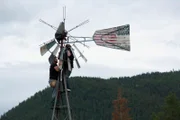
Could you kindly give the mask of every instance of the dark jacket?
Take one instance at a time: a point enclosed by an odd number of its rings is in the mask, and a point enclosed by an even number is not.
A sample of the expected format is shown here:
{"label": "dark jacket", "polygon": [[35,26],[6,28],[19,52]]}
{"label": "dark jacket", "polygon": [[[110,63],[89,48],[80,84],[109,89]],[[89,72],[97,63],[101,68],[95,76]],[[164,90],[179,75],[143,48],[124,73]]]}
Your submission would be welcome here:
{"label": "dark jacket", "polygon": [[49,69],[49,79],[53,79],[57,80],[58,78],[58,76],[59,72],[58,72],[53,68],[58,65],[56,63],[52,63]]}
{"label": "dark jacket", "polygon": [[[63,63],[63,69],[68,69],[67,57],[68,58],[70,59],[71,68],[74,68],[73,62],[74,58],[73,54],[71,50],[71,49],[66,48],[65,52],[64,50],[63,58],[64,62]],[[68,57],[67,54],[67,50],[69,50],[71,54],[72,55]]]}

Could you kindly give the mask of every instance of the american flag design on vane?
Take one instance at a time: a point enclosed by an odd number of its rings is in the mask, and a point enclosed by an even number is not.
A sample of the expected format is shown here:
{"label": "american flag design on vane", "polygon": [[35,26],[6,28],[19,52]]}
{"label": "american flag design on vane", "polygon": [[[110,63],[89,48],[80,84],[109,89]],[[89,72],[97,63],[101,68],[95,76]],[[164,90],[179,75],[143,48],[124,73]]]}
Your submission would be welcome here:
{"label": "american flag design on vane", "polygon": [[111,48],[118,49],[124,49],[130,51],[130,47],[129,32],[130,34],[129,29],[130,31],[129,26],[130,25],[123,25],[125,26],[120,26],[106,29],[98,30],[94,33],[93,38],[93,39],[97,45]]}

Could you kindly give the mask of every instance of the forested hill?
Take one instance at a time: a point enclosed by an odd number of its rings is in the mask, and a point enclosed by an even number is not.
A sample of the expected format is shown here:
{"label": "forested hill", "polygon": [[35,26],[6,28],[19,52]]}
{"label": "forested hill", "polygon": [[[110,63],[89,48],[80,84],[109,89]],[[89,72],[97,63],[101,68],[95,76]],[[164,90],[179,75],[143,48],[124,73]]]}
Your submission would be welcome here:
{"label": "forested hill", "polygon": [[[70,80],[71,89],[70,98],[70,104],[72,108],[73,116],[74,120],[111,120],[112,116],[113,108],[112,101],[117,98],[118,88],[122,88],[123,96],[128,99],[128,106],[131,110],[130,109],[130,113],[132,120],[151,120],[151,116],[153,112],[159,112],[160,108],[164,101],[164,99],[168,94],[170,92],[174,92],[180,99],[180,71],[171,71],[173,72],[159,73],[158,72],[152,73],[148,73],[135,76],[131,77],[115,78],[105,79],[100,78],[84,77],[72,77]],[[34,95],[10,110],[6,114],[2,115],[0,120],[50,120],[52,111],[50,108],[51,94],[51,89],[46,87],[43,91],[39,91]]]}

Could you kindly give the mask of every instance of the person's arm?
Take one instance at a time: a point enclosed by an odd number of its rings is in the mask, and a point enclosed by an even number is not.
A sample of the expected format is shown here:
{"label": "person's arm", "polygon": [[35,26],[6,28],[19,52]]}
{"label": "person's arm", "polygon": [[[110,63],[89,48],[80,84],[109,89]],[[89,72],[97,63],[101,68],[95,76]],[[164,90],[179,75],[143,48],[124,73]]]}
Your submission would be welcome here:
{"label": "person's arm", "polygon": [[62,67],[62,61],[60,59],[59,62],[55,67],[54,65],[54,69],[57,71],[60,71]]}
{"label": "person's arm", "polygon": [[71,55],[71,54],[70,50],[67,50],[67,56],[70,57]]}
{"label": "person's arm", "polygon": [[62,69],[63,61],[61,60],[59,60],[59,69]]}
{"label": "person's arm", "polygon": [[59,66],[55,66],[54,68],[56,71],[60,71],[60,70]]}
{"label": "person's arm", "polygon": [[68,56],[72,61],[74,57],[71,50],[68,50],[67,53]]}

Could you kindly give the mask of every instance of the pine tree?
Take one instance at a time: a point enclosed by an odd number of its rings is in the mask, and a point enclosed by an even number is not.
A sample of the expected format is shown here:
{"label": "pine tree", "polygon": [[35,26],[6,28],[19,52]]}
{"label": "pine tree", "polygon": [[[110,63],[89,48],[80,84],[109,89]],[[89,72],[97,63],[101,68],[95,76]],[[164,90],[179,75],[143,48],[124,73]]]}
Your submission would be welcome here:
{"label": "pine tree", "polygon": [[121,89],[118,90],[118,95],[116,100],[113,101],[114,111],[112,114],[112,120],[131,120],[129,113],[130,109],[130,108],[127,107],[128,100],[126,98],[122,98]]}
{"label": "pine tree", "polygon": [[163,108],[162,111],[158,112],[157,114],[153,113],[153,120],[180,120],[180,101],[179,101],[174,93],[170,93],[165,99],[165,103],[163,107],[161,108]]}

